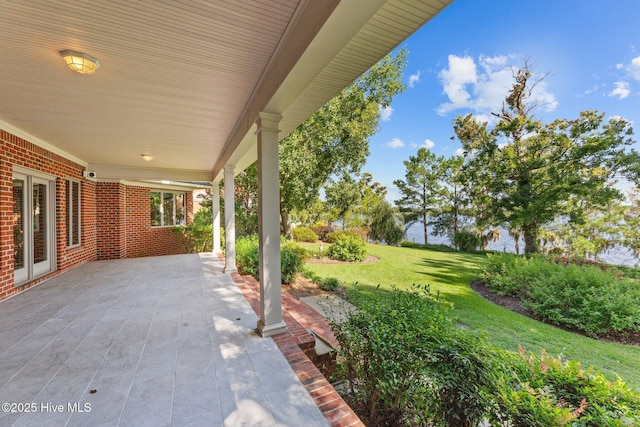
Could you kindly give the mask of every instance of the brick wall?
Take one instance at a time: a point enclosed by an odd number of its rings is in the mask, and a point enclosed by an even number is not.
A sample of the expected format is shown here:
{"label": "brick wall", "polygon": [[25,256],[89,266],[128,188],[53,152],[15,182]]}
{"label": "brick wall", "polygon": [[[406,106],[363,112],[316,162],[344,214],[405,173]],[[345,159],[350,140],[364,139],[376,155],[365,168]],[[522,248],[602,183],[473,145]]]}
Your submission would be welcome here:
{"label": "brick wall", "polygon": [[126,194],[125,185],[121,183],[99,182],[96,186],[96,227],[98,239],[97,246],[97,259],[101,260],[126,258],[125,219],[125,208]]}
{"label": "brick wall", "polygon": [[[176,254],[184,253],[183,249],[178,243],[172,231],[172,227],[151,227],[150,193],[152,189],[147,187],[127,186],[126,191],[126,236],[127,258]],[[193,216],[192,192],[186,192],[186,198],[187,222],[192,222]]]}
{"label": "brick wall", "polygon": [[[96,259],[95,200],[94,183],[82,179],[83,166],[5,131],[0,128],[0,300],[20,292],[67,269],[86,261]],[[14,286],[13,197],[12,177],[14,165],[55,176],[55,194],[56,200],[55,215],[56,241],[51,247],[55,247],[57,270],[18,287]],[[82,234],[82,246],[67,250],[66,243],[67,230],[66,225],[65,182],[66,178],[73,178],[82,182]]]}
{"label": "brick wall", "polygon": [[[20,292],[62,272],[87,261],[176,254],[182,253],[183,249],[177,242],[171,227],[151,227],[150,212],[150,188],[124,184],[120,182],[93,182],[83,178],[84,167],[72,161],[0,129],[0,300]],[[52,244],[56,252],[56,270],[29,282],[16,287],[14,283],[13,190],[12,180],[14,165],[30,170],[48,174],[54,177],[55,193],[55,240]],[[81,181],[81,245],[73,248],[67,248],[66,199],[66,182],[69,178]],[[193,220],[193,207],[192,192],[185,191],[187,223]],[[36,232],[35,247],[40,247],[42,241]]]}

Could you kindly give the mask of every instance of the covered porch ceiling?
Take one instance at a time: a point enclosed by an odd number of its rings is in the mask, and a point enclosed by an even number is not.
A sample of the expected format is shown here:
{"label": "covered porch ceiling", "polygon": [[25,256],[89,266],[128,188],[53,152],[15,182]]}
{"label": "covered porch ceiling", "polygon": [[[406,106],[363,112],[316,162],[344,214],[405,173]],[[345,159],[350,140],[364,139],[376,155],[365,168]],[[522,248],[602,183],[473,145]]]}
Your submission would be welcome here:
{"label": "covered porch ceiling", "polygon": [[[221,179],[224,164],[235,164],[237,173],[256,160],[255,120],[259,111],[281,114],[281,137],[285,136],[306,118],[449,4],[452,0],[249,0],[208,1],[82,0],[4,0],[0,2],[0,128],[71,159],[95,172],[98,179],[209,181]],[[101,66],[94,75],[81,75],[69,70],[58,52],[67,49],[80,51],[99,59]],[[142,154],[155,156],[149,163],[142,159]]]}

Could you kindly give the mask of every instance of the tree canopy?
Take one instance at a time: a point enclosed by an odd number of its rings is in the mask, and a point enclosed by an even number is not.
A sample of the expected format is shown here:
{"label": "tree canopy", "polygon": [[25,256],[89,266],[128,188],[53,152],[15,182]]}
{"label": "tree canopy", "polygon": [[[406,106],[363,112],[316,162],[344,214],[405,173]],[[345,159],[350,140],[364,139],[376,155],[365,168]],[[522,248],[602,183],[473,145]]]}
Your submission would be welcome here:
{"label": "tree canopy", "polygon": [[333,176],[344,173],[348,174],[359,173],[369,153],[368,139],[377,132],[381,108],[389,106],[393,97],[403,91],[402,73],[406,63],[406,51],[402,48],[395,57],[387,56],[317,111],[280,142],[280,186],[281,226],[283,234],[289,234],[289,213],[295,209],[302,210],[314,203],[319,197],[321,187]]}
{"label": "tree canopy", "polygon": [[445,158],[434,154],[426,148],[420,148],[415,156],[410,156],[408,160],[403,162],[406,169],[405,180],[395,180],[394,183],[402,193],[402,198],[394,201],[404,215],[406,228],[415,223],[423,224],[424,242],[428,244],[428,227],[430,214],[437,210],[438,199],[443,190],[442,180],[445,174],[446,166]]}
{"label": "tree canopy", "polygon": [[[480,123],[471,115],[457,117],[454,122],[454,130],[462,145],[467,159],[463,169],[473,184],[471,195],[479,197],[486,204],[487,220],[495,225],[506,225],[509,229],[522,234],[525,244],[525,253],[537,252],[539,227],[559,216],[566,216],[570,222],[583,222],[588,211],[575,206],[605,206],[612,201],[624,197],[614,185],[615,176],[624,176],[637,183],[640,176],[640,155],[629,147],[633,144],[631,124],[620,118],[613,118],[605,123],[605,115],[594,111],[583,111],[576,120],[558,119],[546,125],[532,115],[536,105],[531,95],[533,89],[540,80],[534,78],[526,61],[524,68],[514,73],[514,83],[500,111],[493,114],[499,122],[489,131],[487,122]],[[580,199],[583,203],[568,203],[573,199]]]}

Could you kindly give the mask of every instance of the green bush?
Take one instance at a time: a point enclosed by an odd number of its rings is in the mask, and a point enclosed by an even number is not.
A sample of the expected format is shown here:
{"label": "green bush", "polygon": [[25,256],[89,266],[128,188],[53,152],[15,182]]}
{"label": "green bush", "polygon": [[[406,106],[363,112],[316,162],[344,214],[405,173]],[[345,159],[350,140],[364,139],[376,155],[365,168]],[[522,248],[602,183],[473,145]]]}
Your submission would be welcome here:
{"label": "green bush", "polygon": [[416,287],[410,293],[394,289],[388,293],[376,293],[367,299],[357,292],[350,295],[358,310],[350,312],[346,321],[331,324],[335,335],[340,344],[338,376],[346,381],[347,387],[342,392],[345,398],[367,425],[376,426],[418,425],[459,426],[475,426],[484,418],[492,403],[489,398],[496,382],[492,362],[492,353],[482,336],[458,328],[451,314],[451,308],[438,297],[430,294],[427,287]]}
{"label": "green bush", "polygon": [[454,236],[454,245],[459,251],[466,252],[475,252],[479,250],[481,243],[480,239],[475,233],[468,231],[458,231]]}
{"label": "green bush", "polygon": [[296,227],[291,230],[294,241],[299,242],[316,242],[318,239],[318,235],[309,228],[307,227]]}
{"label": "green bush", "polygon": [[[259,246],[258,237],[254,235],[253,236],[236,239],[236,261],[239,267],[244,273],[252,276],[258,280],[259,278]],[[290,283],[298,272],[303,268],[306,251],[302,248],[292,243],[283,243],[281,246],[281,277],[283,283]]]}
{"label": "green bush", "polygon": [[258,280],[259,278],[259,245],[258,236],[252,235],[247,237],[237,238],[235,243],[236,257],[236,262],[239,269],[245,274],[252,276]]}
{"label": "green bush", "polygon": [[212,224],[207,224],[193,223],[186,226],[175,226],[172,230],[178,242],[182,247],[185,253],[211,252],[213,245],[213,228]]}
{"label": "green bush", "polygon": [[640,393],[631,389],[619,379],[612,382],[607,380],[604,375],[593,368],[583,369],[578,362],[563,360],[559,357],[552,357],[543,352],[540,356],[527,354],[520,347],[520,355],[507,356],[503,365],[505,369],[499,383],[499,391],[496,397],[497,409],[495,421],[497,425],[509,425],[514,427],[547,426],[635,426],[640,424]]}
{"label": "green bush", "polygon": [[603,270],[596,266],[588,265],[564,264],[553,262],[539,256],[528,258],[505,254],[489,255],[483,276],[486,284],[498,294],[516,296],[522,301],[523,305],[542,319],[550,323],[580,331],[589,336],[595,337],[604,336],[612,333],[622,336],[640,331],[640,286],[637,280],[620,276],[619,270],[613,269]]}
{"label": "green bush", "polygon": [[323,290],[328,291],[334,291],[338,289],[341,285],[341,281],[336,278],[332,277],[328,277],[326,278],[320,279],[317,283],[319,287]]}
{"label": "green bush", "polygon": [[293,280],[296,274],[302,270],[307,252],[299,246],[291,243],[286,243],[281,246],[281,266],[282,282],[288,284]]}
{"label": "green bush", "polygon": [[366,233],[364,239],[361,232],[355,231],[355,229],[350,229],[352,230],[348,230],[334,231],[327,234],[325,239],[329,243],[333,243],[343,236],[349,236],[356,237],[360,238],[363,242],[366,241]]}
{"label": "green bush", "polygon": [[315,225],[310,227],[311,230],[318,236],[321,241],[328,242],[327,239],[327,235],[333,232],[334,231],[331,227],[323,225]]}
{"label": "green bush", "polygon": [[458,327],[449,305],[430,293],[426,287],[417,287],[410,292],[392,291],[369,294],[350,292],[350,299],[358,307],[342,322],[331,321],[331,325],[339,344],[337,378],[347,384],[339,390],[345,399],[368,426],[426,426],[469,427],[483,425],[520,427],[577,426],[638,426],[640,422],[640,393],[626,385],[621,379],[612,382],[593,368],[583,369],[578,362],[550,356],[543,352],[540,356],[526,354],[521,347],[519,354],[496,349],[488,344],[484,336]]}
{"label": "green bush", "polygon": [[354,262],[362,261],[367,257],[366,243],[357,235],[344,233],[344,234],[339,235],[329,248],[327,253],[330,258],[341,261]]}

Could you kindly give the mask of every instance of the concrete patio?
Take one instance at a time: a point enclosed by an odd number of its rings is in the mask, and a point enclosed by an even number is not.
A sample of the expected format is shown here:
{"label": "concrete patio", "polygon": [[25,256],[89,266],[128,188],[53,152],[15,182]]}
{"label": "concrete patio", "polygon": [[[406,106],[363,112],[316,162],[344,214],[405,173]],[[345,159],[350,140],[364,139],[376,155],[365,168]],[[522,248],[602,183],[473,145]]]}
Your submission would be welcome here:
{"label": "concrete patio", "polygon": [[0,425],[7,426],[299,426],[327,426],[328,422],[272,339],[259,337],[255,332],[257,317],[232,278],[223,272],[222,262],[211,253],[90,262],[0,303],[0,402],[7,403],[0,414]]}

